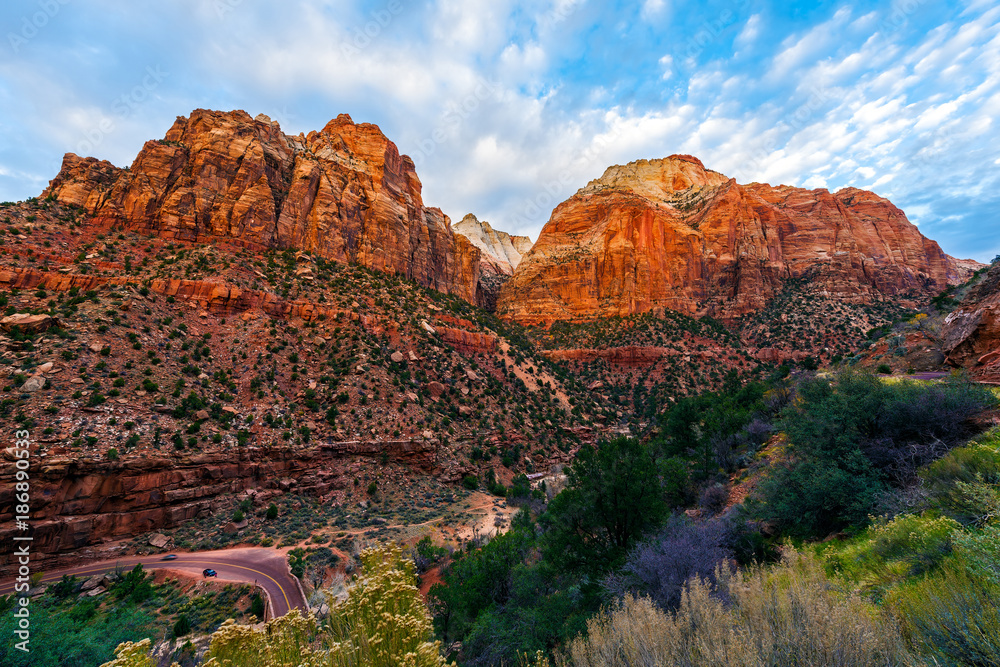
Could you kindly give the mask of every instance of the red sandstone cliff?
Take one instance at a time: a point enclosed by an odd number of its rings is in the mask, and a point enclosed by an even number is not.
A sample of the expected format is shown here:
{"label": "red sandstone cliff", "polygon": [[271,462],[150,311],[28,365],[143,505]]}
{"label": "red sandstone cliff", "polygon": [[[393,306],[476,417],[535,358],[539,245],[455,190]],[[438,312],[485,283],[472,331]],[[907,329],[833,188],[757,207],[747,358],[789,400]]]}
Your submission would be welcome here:
{"label": "red sandstone cliff", "polygon": [[954,366],[967,368],[977,378],[996,382],[1000,381],[1000,264],[993,264],[981,282],[970,290],[957,309],[946,317],[941,331],[942,347],[947,356],[947,362]]}
{"label": "red sandstone cliff", "polygon": [[297,248],[330,259],[349,262],[415,279],[419,284],[475,302],[480,270],[480,251],[465,238],[452,232],[449,219],[438,209],[424,207],[414,164],[373,124],[354,124],[348,115],[339,116],[320,131],[294,137],[283,134],[277,123],[262,115],[254,119],[243,111],[223,112],[196,109],[189,118],[179,117],[162,140],[147,142],[129,169],[119,169],[107,162],[66,154],[61,171],[42,195],[82,207],[100,225],[126,228],[194,242],[208,242],[219,238],[232,239],[253,248]]}
{"label": "red sandstone cliff", "polygon": [[760,309],[781,289],[784,279],[810,276],[830,297],[862,303],[879,294],[894,295],[909,292],[931,295],[969,275],[969,266],[944,254],[937,243],[924,237],[898,207],[870,192],[849,188],[836,192],[759,184],[741,185],[688,156],[679,156],[612,167],[555,209],[539,238],[502,289],[497,312],[528,324],[640,313],[660,308],[727,319]]}

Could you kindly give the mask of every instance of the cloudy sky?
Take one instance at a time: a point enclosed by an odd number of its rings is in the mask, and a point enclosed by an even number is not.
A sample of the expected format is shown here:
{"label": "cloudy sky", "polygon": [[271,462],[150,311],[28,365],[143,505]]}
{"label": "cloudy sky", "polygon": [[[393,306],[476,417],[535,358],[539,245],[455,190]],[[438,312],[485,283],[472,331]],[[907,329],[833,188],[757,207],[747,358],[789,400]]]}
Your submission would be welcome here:
{"label": "cloudy sky", "polygon": [[470,211],[508,231],[536,236],[554,207],[611,164],[686,152],[739,181],[829,188],[864,187],[890,198],[950,254],[988,260],[1000,252],[1000,120],[1000,7],[993,1],[898,0],[894,2],[683,2],[660,0],[630,3],[590,0],[375,0],[288,0],[280,3],[263,0],[5,0],[0,18],[0,201],[36,196],[57,172],[65,151],[129,165],[145,140],[162,137],[175,118],[199,107],[268,114],[292,134],[320,128],[339,113],[349,113],[356,122],[374,122],[416,162],[427,205],[439,206],[455,220]]}

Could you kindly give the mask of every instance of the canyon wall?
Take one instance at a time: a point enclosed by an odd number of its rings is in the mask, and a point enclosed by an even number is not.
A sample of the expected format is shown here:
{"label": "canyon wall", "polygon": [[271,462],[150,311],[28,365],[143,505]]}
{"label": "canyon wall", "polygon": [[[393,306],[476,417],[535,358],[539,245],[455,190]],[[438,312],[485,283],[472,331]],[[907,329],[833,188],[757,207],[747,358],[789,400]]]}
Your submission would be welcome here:
{"label": "canyon wall", "polygon": [[252,118],[243,111],[226,112],[195,110],[189,118],[179,117],[163,139],[147,142],[129,169],[119,169],[107,162],[66,154],[61,171],[42,195],[82,207],[95,223],[109,228],[123,227],[164,237],[199,243],[222,239],[236,241],[253,250],[294,248],[328,259],[353,263],[410,278],[422,285],[475,302],[480,270],[480,250],[465,238],[452,232],[449,219],[439,209],[424,207],[415,166],[374,124],[355,124],[348,115],[340,115],[321,130],[295,136],[284,135],[277,123],[262,115]]}
{"label": "canyon wall", "polygon": [[677,155],[662,159],[612,167],[555,209],[539,238],[501,291],[497,313],[525,323],[549,323],[559,320],[586,320],[604,316],[621,316],[665,308],[696,316],[710,315],[726,321],[761,309],[782,287],[784,280],[808,276],[828,296],[852,302],[868,302],[877,296],[930,295],[966,278],[974,264],[948,257],[935,242],[925,238],[893,203],[870,192],[849,188],[835,192],[759,184],[740,185],[728,177],[705,168],[696,157]]}
{"label": "canyon wall", "polygon": [[[436,472],[438,442],[420,439],[332,442],[310,448],[252,447],[190,455],[168,454],[153,458],[135,458],[119,462],[78,458],[56,450],[46,455],[41,466],[32,470],[32,556],[36,566],[52,567],[61,563],[57,554],[98,549],[102,543],[160,529],[177,527],[187,520],[228,507],[233,495],[249,490],[272,494],[286,491],[323,497],[349,485],[347,470],[358,457],[382,457]],[[12,520],[14,466],[0,476],[0,507],[6,508],[0,515],[0,558],[8,561],[16,543],[11,538],[17,532]],[[8,461],[14,457],[11,448],[2,453]]]}

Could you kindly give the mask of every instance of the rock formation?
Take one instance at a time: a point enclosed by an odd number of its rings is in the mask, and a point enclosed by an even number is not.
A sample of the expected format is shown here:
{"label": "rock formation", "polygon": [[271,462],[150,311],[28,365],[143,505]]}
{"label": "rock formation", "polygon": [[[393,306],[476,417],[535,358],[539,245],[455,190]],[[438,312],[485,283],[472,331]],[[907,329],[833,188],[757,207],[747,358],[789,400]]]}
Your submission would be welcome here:
{"label": "rock formation", "polygon": [[969,291],[957,309],[946,317],[941,331],[942,347],[951,365],[968,369],[977,377],[1000,382],[1000,263],[994,263],[980,283]]}
{"label": "rock formation", "polygon": [[467,214],[460,222],[453,225],[453,231],[465,237],[482,252],[481,263],[494,273],[512,275],[520,262],[522,257],[533,246],[530,238],[526,236],[512,236],[505,232],[496,230],[486,221],[479,221],[475,215]]}
{"label": "rock formation", "polygon": [[481,254],[466,238],[452,233],[449,219],[438,209],[424,207],[414,164],[373,124],[354,124],[348,115],[340,115],[320,131],[294,137],[283,134],[277,123],[262,115],[252,118],[244,111],[222,112],[196,109],[189,118],[179,117],[162,140],[147,142],[129,169],[119,169],[107,162],[66,154],[61,171],[42,195],[82,207],[100,226],[125,228],[193,242],[234,241],[252,249],[293,248],[338,261],[350,262],[413,279],[420,284],[475,302]]}
{"label": "rock formation", "polygon": [[[53,554],[97,545],[102,541],[178,525],[197,516],[226,506],[226,497],[251,489],[271,495],[290,488],[301,494],[323,495],[348,486],[344,470],[353,457],[389,458],[428,470],[436,468],[436,444],[419,437],[401,440],[372,442],[360,441],[331,442],[317,448],[247,447],[234,452],[214,452],[185,456],[165,456],[117,462],[94,461],[64,454],[47,455],[44,465],[33,474],[36,501],[32,508],[33,546],[38,563],[56,564]],[[6,511],[0,531],[5,545],[0,552],[6,559],[13,551],[15,527]],[[10,472],[1,475],[0,503],[13,508],[13,465]],[[8,462],[14,458],[9,448],[0,453]]]}
{"label": "rock formation", "polygon": [[947,256],[935,242],[924,237],[896,206],[871,192],[850,188],[835,192],[758,184],[743,185],[707,168],[695,157],[679,155],[612,167],[558,207],[500,295],[497,312],[525,323],[550,323],[557,320],[586,320],[604,316],[621,316],[667,308],[692,315],[730,319],[761,309],[789,278],[809,277],[827,296],[862,304],[879,295],[933,294],[969,275],[969,264]]}
{"label": "rock formation", "polygon": [[491,311],[495,309],[496,299],[502,286],[513,274],[523,256],[533,246],[528,236],[512,236],[505,232],[493,229],[489,222],[478,220],[474,214],[467,214],[461,221],[453,226],[454,233],[465,237],[481,251],[480,270],[480,292],[477,296],[477,303]]}

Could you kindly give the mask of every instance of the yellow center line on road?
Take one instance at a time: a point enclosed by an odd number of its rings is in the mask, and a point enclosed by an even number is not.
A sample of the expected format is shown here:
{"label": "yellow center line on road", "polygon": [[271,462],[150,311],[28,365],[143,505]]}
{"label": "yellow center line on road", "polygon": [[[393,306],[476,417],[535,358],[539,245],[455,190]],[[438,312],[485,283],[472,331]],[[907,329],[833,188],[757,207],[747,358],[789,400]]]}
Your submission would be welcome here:
{"label": "yellow center line on road", "polygon": [[[281,592],[287,608],[292,609],[287,594],[279,582],[269,575],[256,569],[230,563],[205,560],[184,560],[178,559],[171,561],[156,560],[144,563],[140,560],[130,564],[133,568],[136,563],[142,563],[144,567],[153,566],[168,567],[187,564],[204,565],[214,565],[218,567],[233,567],[257,574],[272,581]],[[116,569],[118,565],[93,568],[75,572],[72,576],[103,573]],[[62,574],[54,574],[47,578],[43,576],[40,582],[45,583],[61,579]],[[0,588],[0,592],[5,594],[9,585],[10,591],[14,591],[14,581]]]}

